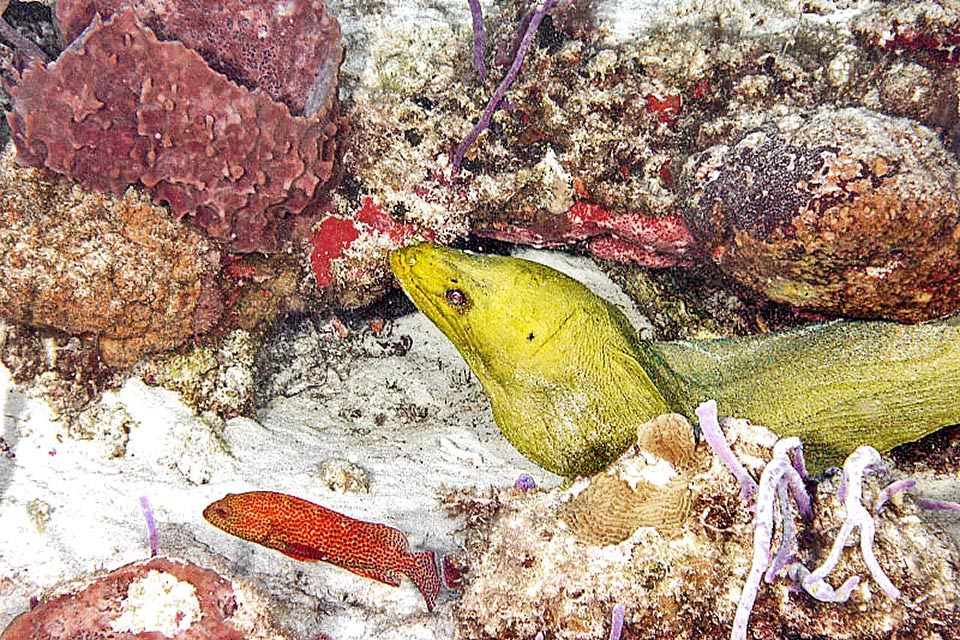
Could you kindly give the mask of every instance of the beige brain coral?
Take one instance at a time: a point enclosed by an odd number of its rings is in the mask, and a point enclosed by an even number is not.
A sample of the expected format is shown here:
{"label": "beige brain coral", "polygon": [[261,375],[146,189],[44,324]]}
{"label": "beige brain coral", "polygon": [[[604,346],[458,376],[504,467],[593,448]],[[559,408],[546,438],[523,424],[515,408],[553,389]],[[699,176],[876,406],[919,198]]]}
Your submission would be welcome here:
{"label": "beige brain coral", "polygon": [[666,539],[678,535],[691,510],[693,494],[690,485],[695,471],[705,471],[707,458],[702,448],[697,451],[692,428],[682,415],[666,414],[638,427],[639,441],[607,469],[590,478],[589,484],[566,505],[562,515],[581,539],[592,544],[606,545],[621,543],[640,527],[653,527]]}
{"label": "beige brain coral", "polygon": [[147,198],[131,188],[122,196],[87,192],[64,179],[45,177],[42,171],[15,167],[13,144],[9,144],[0,158],[0,282],[0,315],[15,322],[56,328],[70,333],[98,337],[105,361],[115,365],[127,365],[143,354],[170,349],[211,328],[221,316],[222,304],[213,279],[218,269],[219,257],[197,231],[177,223],[166,209],[151,204]]}

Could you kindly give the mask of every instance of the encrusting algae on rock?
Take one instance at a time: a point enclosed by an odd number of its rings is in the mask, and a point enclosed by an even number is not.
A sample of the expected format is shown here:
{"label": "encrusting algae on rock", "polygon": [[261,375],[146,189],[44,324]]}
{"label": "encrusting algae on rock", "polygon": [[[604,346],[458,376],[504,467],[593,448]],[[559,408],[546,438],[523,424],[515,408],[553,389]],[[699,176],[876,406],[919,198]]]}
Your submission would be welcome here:
{"label": "encrusting algae on rock", "polygon": [[816,312],[848,317],[896,319],[907,323],[940,318],[956,311],[960,292],[960,165],[932,131],[906,118],[895,118],[863,109],[823,109],[813,113],[793,112],[768,120],[729,145],[714,146],[690,159],[684,172],[685,216],[701,252],[711,257],[720,270],[772,300]]}
{"label": "encrusting algae on rock", "polygon": [[193,336],[208,331],[219,321],[224,304],[214,279],[219,268],[220,252],[196,230],[177,223],[165,208],[151,203],[144,195],[132,189],[120,196],[85,191],[64,178],[46,175],[40,170],[16,167],[14,146],[10,143],[0,157],[0,270],[4,274],[0,291],[0,315],[15,322],[58,329],[77,335],[90,335],[97,339],[104,359],[111,365],[126,366],[142,355],[176,348]]}
{"label": "encrusting algae on rock", "polygon": [[1,640],[47,640],[88,639],[134,640],[147,637],[160,637],[172,640],[284,640],[274,622],[266,604],[246,583],[232,582],[213,571],[183,559],[156,557],[148,560],[131,563],[104,574],[94,576],[57,594],[47,595],[29,611],[14,619],[0,635]]}

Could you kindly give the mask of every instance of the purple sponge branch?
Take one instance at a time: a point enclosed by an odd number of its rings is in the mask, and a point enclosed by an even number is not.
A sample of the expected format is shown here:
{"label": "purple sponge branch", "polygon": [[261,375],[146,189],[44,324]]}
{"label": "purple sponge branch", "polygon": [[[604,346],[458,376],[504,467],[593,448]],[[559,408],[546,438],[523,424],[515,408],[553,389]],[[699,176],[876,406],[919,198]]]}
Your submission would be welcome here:
{"label": "purple sponge branch", "polygon": [[500,105],[507,91],[517,77],[528,50],[543,18],[552,4],[552,0],[542,0],[533,12],[525,30],[512,63],[505,76],[495,90],[478,122],[459,145],[454,154],[452,162],[455,170],[459,169],[466,151],[476,140],[482,132],[488,128],[494,113]]}
{"label": "purple sponge branch", "polygon": [[811,572],[801,563],[797,562],[789,566],[788,573],[789,577],[796,583],[804,585],[805,591],[818,600],[822,602],[842,603],[848,599],[853,590],[858,585],[860,580],[858,576],[851,576],[836,590],[828,583],[822,579],[806,583]]}
{"label": "purple sponge branch", "polygon": [[[785,445],[776,449],[774,457],[763,469],[757,494],[754,521],[754,544],[752,564],[737,607],[731,636],[732,640],[745,640],[749,618],[767,567],[779,569],[793,554],[796,546],[796,533],[788,503],[788,496],[793,496],[800,510],[809,509],[809,498],[806,494],[802,479],[792,463],[789,452],[799,446],[799,440],[791,437]],[[774,567],[770,567],[771,545],[776,521],[782,522],[781,545],[774,562]],[[767,582],[772,581],[772,574],[767,573]],[[797,501],[797,496],[801,494],[805,497]]]}
{"label": "purple sponge branch", "polygon": [[930,510],[947,511],[957,512],[960,511],[960,503],[933,499],[920,498],[916,501],[922,508]]}
{"label": "purple sponge branch", "polygon": [[611,619],[611,630],[609,636],[609,640],[620,640],[622,635],[625,612],[625,605],[622,603],[618,603],[613,607]]}
{"label": "purple sponge branch", "polygon": [[752,504],[757,495],[758,489],[757,483],[734,454],[719,424],[716,401],[710,400],[700,404],[696,411],[699,421],[699,425],[704,438],[713,451],[728,468],[735,477],[741,486],[741,497],[748,506]]}
{"label": "purple sponge branch", "polygon": [[151,556],[156,556],[158,551],[158,533],[156,527],[153,511],[146,496],[140,496],[139,500],[146,523],[150,548],[151,552]]}
{"label": "purple sponge branch", "polygon": [[873,517],[862,504],[862,477],[868,469],[879,464],[881,460],[879,452],[871,446],[861,446],[850,455],[844,464],[843,475],[835,498],[842,502],[846,511],[846,519],[841,528],[826,560],[800,582],[808,592],[813,584],[825,578],[837,564],[846,542],[856,528],[860,528],[860,546],[864,561],[874,580],[890,598],[895,599],[901,594],[885,574],[879,564],[873,550],[873,541],[876,529]]}
{"label": "purple sponge branch", "polygon": [[472,19],[473,37],[473,55],[475,64],[481,80],[485,80],[487,76],[487,70],[485,62],[484,37],[483,17],[479,0],[468,0]]}
{"label": "purple sponge branch", "polygon": [[805,518],[812,518],[812,512],[811,499],[804,486],[805,476],[805,464],[802,453],[802,443],[798,437],[789,437],[778,440],[773,449],[773,459],[781,459],[790,461],[793,472],[784,475],[781,483],[784,489],[793,497],[801,516]]}
{"label": "purple sponge branch", "polygon": [[787,485],[782,482],[777,486],[777,502],[779,506],[779,510],[776,516],[781,528],[781,543],[774,558],[770,562],[763,579],[768,584],[772,584],[780,570],[787,566],[796,556],[796,538],[797,534],[795,522],[789,505]]}
{"label": "purple sponge branch", "polygon": [[908,478],[893,482],[882,490],[878,495],[874,502],[873,509],[874,513],[878,513],[893,496],[911,489],[916,485],[916,481]]}

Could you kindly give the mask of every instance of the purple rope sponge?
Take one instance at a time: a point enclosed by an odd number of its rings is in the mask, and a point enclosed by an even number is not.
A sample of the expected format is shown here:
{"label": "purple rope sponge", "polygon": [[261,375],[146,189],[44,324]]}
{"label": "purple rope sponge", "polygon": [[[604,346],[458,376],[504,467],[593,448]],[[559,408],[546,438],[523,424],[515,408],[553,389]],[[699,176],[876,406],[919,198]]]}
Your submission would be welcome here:
{"label": "purple rope sponge", "polygon": [[873,517],[862,504],[862,479],[867,470],[878,465],[881,461],[879,452],[871,446],[861,446],[850,455],[844,463],[843,474],[835,498],[845,506],[846,518],[825,561],[800,582],[805,590],[810,591],[809,586],[824,579],[836,566],[846,543],[856,528],[860,528],[860,546],[864,561],[873,579],[890,598],[895,599],[900,596],[899,590],[893,585],[880,566],[873,551],[873,542],[876,529]]}
{"label": "purple rope sponge", "polygon": [[749,507],[756,498],[758,491],[757,483],[734,454],[719,424],[716,401],[710,400],[700,404],[696,411],[699,421],[699,425],[704,438],[715,453],[733,474],[741,486],[741,497]]}
{"label": "purple rope sponge", "polygon": [[620,640],[622,635],[625,612],[625,605],[622,603],[617,603],[612,609],[611,630],[609,636],[609,640]]}
{"label": "purple rope sponge", "polygon": [[916,501],[922,508],[930,510],[945,511],[957,512],[960,511],[960,503],[933,499],[920,498]]}
{"label": "purple rope sponge", "polygon": [[[719,425],[716,402],[710,401],[700,405],[696,411],[705,440],[739,481],[743,500],[754,509],[754,542],[751,568],[739,599],[731,634],[732,640],[746,640],[749,618],[762,582],[771,583],[782,569],[811,596],[823,602],[845,602],[861,579],[853,575],[835,590],[825,579],[836,566],[844,547],[855,529],[860,528],[860,546],[864,561],[873,579],[890,598],[895,599],[901,594],[881,569],[873,550],[873,544],[876,528],[872,514],[863,506],[863,475],[881,462],[880,454],[873,447],[861,446],[846,459],[835,497],[846,509],[846,518],[826,560],[812,572],[796,559],[797,531],[790,503],[791,498],[803,518],[812,518],[812,503],[804,484],[807,479],[801,441],[796,437],[783,438],[775,444],[771,460],[765,466],[757,484],[732,452]],[[890,497],[914,487],[912,479],[892,482],[876,498],[873,511],[879,511]],[[780,547],[773,553],[772,542],[778,524],[780,528]]]}
{"label": "purple rope sponge", "polygon": [[484,32],[482,12],[479,0],[468,0],[472,19],[473,37],[473,55],[475,64],[481,80],[485,80],[487,76],[487,70],[485,62],[484,37]]}
{"label": "purple rope sponge", "polygon": [[158,535],[153,512],[148,499],[146,496],[140,496],[139,500],[146,523],[148,532],[148,536],[151,553],[151,556],[156,556],[158,551]]}
{"label": "purple rope sponge", "polygon": [[531,16],[518,47],[517,52],[507,73],[495,90],[478,122],[459,145],[454,154],[452,162],[455,170],[459,169],[466,151],[476,140],[482,132],[488,128],[494,113],[500,105],[507,91],[517,77],[528,50],[543,18],[552,4],[552,0],[544,0],[537,5]]}
{"label": "purple rope sponge", "polygon": [[[774,458],[765,466],[761,476],[757,493],[754,520],[754,542],[752,564],[737,607],[731,636],[732,640],[746,640],[748,620],[765,574],[767,582],[772,582],[775,575],[794,556],[796,547],[796,531],[789,505],[789,497],[792,496],[801,514],[810,514],[810,499],[804,487],[802,478],[792,462],[792,452],[800,447],[799,438],[788,438],[778,442],[774,450]],[[781,544],[772,563],[770,557],[774,530],[778,521],[781,525]]]}

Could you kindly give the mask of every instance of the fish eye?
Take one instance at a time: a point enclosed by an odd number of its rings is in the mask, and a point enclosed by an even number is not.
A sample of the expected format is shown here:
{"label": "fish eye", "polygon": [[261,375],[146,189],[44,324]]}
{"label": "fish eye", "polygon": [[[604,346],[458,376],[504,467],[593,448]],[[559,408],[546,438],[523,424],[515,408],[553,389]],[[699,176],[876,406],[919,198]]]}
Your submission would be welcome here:
{"label": "fish eye", "polygon": [[467,305],[468,301],[466,294],[461,289],[448,289],[445,293],[445,299],[451,306],[459,308]]}

